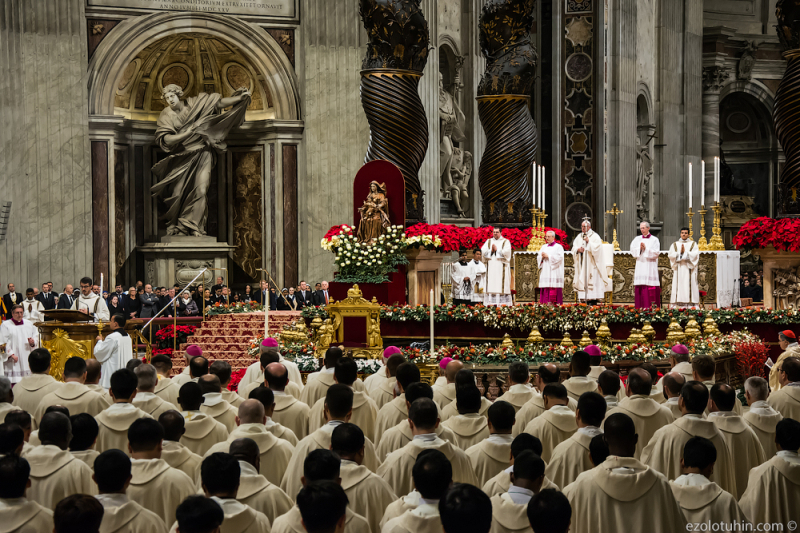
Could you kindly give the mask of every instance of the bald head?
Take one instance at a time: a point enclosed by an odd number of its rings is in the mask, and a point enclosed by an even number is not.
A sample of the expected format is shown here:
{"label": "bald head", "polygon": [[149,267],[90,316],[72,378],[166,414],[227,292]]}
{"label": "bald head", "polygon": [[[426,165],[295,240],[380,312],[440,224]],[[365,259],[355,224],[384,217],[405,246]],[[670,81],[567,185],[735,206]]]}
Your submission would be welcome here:
{"label": "bald head", "polygon": [[265,423],[265,410],[263,405],[258,399],[248,399],[241,403],[238,410],[238,417],[240,424],[259,423]]}
{"label": "bald head", "polygon": [[246,462],[254,467],[258,470],[260,466],[260,450],[256,442],[249,438],[241,438],[233,441],[230,446],[229,452],[236,460]]}
{"label": "bald head", "polygon": [[609,448],[610,455],[616,455],[622,457],[634,457],[638,438],[633,420],[627,415],[623,413],[615,413],[606,418],[604,425],[604,437]]}
{"label": "bald head", "polygon": [[91,358],[86,360],[86,377],[85,384],[98,384],[100,380],[101,376],[101,363],[95,359]]}
{"label": "bald head", "polygon": [[671,372],[662,377],[664,395],[666,399],[673,397],[679,397],[683,386],[685,383],[685,376],[677,372]]}
{"label": "bald head", "polygon": [[266,383],[271,390],[283,391],[288,383],[288,372],[285,366],[280,363],[270,363],[265,368],[265,379]]}
{"label": "bald head", "polygon": [[446,365],[445,372],[445,376],[448,383],[454,383],[457,373],[462,369],[464,365],[461,361],[453,360]]}
{"label": "bald head", "polygon": [[200,386],[203,395],[210,393],[221,393],[221,383],[218,376],[211,374],[207,374],[200,377],[198,381],[198,385]]}

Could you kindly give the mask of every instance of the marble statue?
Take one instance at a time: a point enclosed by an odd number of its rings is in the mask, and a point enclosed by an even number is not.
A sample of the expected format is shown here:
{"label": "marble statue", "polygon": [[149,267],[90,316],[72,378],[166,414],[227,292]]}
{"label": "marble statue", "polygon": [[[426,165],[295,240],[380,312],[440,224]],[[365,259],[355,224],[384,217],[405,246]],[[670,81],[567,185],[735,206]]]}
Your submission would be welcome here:
{"label": "marble statue", "polygon": [[370,182],[370,191],[362,207],[358,208],[361,215],[357,235],[359,242],[367,242],[372,241],[380,237],[391,224],[388,213],[388,201],[386,195],[386,188],[385,184],[380,184],[376,181]]}
{"label": "marble statue", "polygon": [[450,172],[451,176],[451,181],[449,187],[443,191],[443,198],[451,200],[454,204],[460,218],[466,218],[467,203],[469,198],[469,184],[472,176],[473,168],[473,157],[471,153],[454,147]]}
{"label": "marble statue", "polygon": [[642,146],[638,134],[636,137],[636,158],[637,170],[636,193],[636,198],[637,216],[638,220],[649,220],[649,200],[648,196],[649,186],[653,176],[653,164],[648,145],[649,143]]}
{"label": "marble statue", "polygon": [[754,40],[749,40],[746,45],[738,65],[738,70],[737,77],[741,80],[750,80],[752,76],[752,70],[756,60],[755,58],[755,54],[758,48],[758,44]]}
{"label": "marble statue", "polygon": [[[227,147],[225,139],[232,129],[244,123],[246,109],[252,99],[248,89],[240,88],[228,99],[217,93],[200,93],[195,97],[183,98],[183,91],[178,85],[170,84],[163,89],[162,97],[168,105],[158,117],[155,144],[169,155],[151,168],[156,182],[151,189],[152,195],[162,197],[167,207],[163,218],[167,223],[167,235],[205,236],[208,212],[207,199],[212,170],[219,154],[224,153]],[[232,107],[230,111],[222,112],[223,108]]]}
{"label": "marble statue", "polygon": [[453,185],[452,171],[455,149],[454,142],[464,142],[466,138],[464,133],[465,117],[454,98],[444,87],[442,73],[439,72],[439,107],[440,129],[440,145],[441,193],[447,197]]}

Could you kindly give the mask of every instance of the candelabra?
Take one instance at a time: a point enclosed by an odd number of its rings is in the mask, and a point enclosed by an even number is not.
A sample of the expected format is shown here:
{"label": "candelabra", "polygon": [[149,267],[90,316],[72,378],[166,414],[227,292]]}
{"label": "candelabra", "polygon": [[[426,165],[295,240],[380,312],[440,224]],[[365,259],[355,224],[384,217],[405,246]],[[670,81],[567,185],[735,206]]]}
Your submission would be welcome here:
{"label": "candelabra", "polygon": [[700,228],[700,238],[698,241],[698,247],[700,251],[708,251],[709,247],[708,243],[706,239],[705,220],[705,216],[707,212],[704,205],[701,205],[701,209],[697,211],[700,216],[701,225]]}
{"label": "candelabra", "polygon": [[724,251],[725,249],[721,236],[721,216],[722,208],[719,202],[715,202],[712,208],[714,212],[713,237],[711,239],[709,250],[714,251]]}
{"label": "candelabra", "polygon": [[533,252],[537,251],[545,244],[543,219],[547,217],[543,210],[540,210],[536,208],[531,208],[532,218],[531,238],[526,251]]}
{"label": "candelabra", "polygon": [[545,221],[547,217],[546,213],[543,208],[536,215],[539,219],[539,223],[540,241],[543,246],[546,242],[546,238]]}
{"label": "candelabra", "polygon": [[693,212],[691,206],[686,214],[688,218],[689,238],[692,239],[693,237],[693,217],[695,213]]}

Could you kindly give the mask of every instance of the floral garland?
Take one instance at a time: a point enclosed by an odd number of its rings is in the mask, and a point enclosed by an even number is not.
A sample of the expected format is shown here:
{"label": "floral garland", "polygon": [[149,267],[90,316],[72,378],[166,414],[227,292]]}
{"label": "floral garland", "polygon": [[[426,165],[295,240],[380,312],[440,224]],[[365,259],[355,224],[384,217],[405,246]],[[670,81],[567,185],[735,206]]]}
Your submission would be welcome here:
{"label": "floral garland", "polygon": [[[673,318],[684,324],[694,318],[700,325],[709,316],[718,324],[800,324],[800,310],[794,309],[777,310],[751,307],[727,310],[673,309],[637,309],[632,307],[590,306],[583,304],[567,304],[560,306],[533,304],[521,304],[513,306],[486,306],[478,305],[447,305],[434,307],[434,321],[439,322],[453,322],[457,321],[476,322],[488,327],[516,329],[526,331],[537,325],[541,331],[596,330],[604,318],[609,323],[629,323],[642,324],[645,320],[654,323],[669,323]],[[429,322],[430,310],[428,305],[408,306],[384,306],[381,310],[381,320],[404,322]],[[302,317],[309,319],[319,316],[322,320],[329,317],[323,307],[307,307],[302,310]]]}
{"label": "floral garland", "polygon": [[214,305],[205,308],[205,312],[206,316],[213,316],[229,314],[249,313],[256,312],[263,312],[264,309],[262,305],[253,301],[248,302],[237,302],[225,305],[220,302],[215,303]]}
{"label": "floral garland", "polygon": [[[432,225],[421,223],[408,227],[405,234],[412,237],[419,236],[426,236],[430,238],[438,238],[441,243],[437,250],[444,252],[456,252],[462,249],[478,249],[492,236],[493,228],[488,226],[479,228],[440,224]],[[503,228],[501,232],[503,237],[510,241],[513,249],[518,250],[526,249],[531,239],[531,228]],[[556,242],[569,250],[568,237],[564,231],[556,228],[545,228],[545,231],[553,231],[556,235]]]}
{"label": "floral garland", "polygon": [[[322,248],[335,254],[337,270],[335,281],[346,283],[381,283],[389,281],[388,274],[397,271],[397,266],[409,263],[403,251],[410,246],[418,245],[435,247],[440,244],[436,239],[424,238],[407,238],[401,226],[391,226],[373,242],[362,243],[358,241],[353,227],[342,225],[331,228],[322,240]],[[334,230],[338,227],[338,233]]]}
{"label": "floral garland", "polygon": [[[312,341],[307,343],[293,344],[286,346],[280,346],[279,350],[282,356],[286,359],[295,362],[301,372],[313,372],[319,370],[319,361],[315,356],[316,346]],[[376,372],[382,368],[382,364],[377,360],[355,359],[360,374],[370,375]],[[247,354],[252,358],[256,360],[259,356],[261,343],[265,337],[260,336],[250,340],[250,347]],[[280,344],[280,339],[276,339]]]}
{"label": "floral garland", "polygon": [[779,251],[800,252],[800,219],[790,218],[773,219],[768,217],[760,217],[749,221],[743,224],[731,242],[737,249],[746,250],[773,247]]}
{"label": "floral garland", "polygon": [[[173,345],[178,345],[186,343],[189,337],[195,333],[197,326],[191,325],[168,325],[158,330],[155,335],[157,343],[157,348],[153,353],[155,356],[157,350],[161,354],[167,354],[172,355],[172,351]],[[177,341],[173,341],[177,333]]]}
{"label": "floral garland", "polygon": [[[565,364],[569,363],[574,353],[582,348],[578,346],[566,347],[555,344],[540,343],[533,345],[522,343],[513,347],[504,347],[487,343],[478,345],[458,346],[450,344],[438,346],[433,354],[426,350],[403,348],[403,354],[410,361],[420,364],[434,364],[446,357],[477,365],[505,365],[518,360],[533,364],[550,363]],[[700,337],[685,343],[691,355],[710,355],[716,357],[738,352],[741,346],[764,345],[760,338],[748,331],[738,331],[725,335]],[[668,357],[670,345],[664,342],[656,342],[651,344],[613,344],[602,351],[603,359],[612,363],[620,361],[641,361],[660,360]]]}

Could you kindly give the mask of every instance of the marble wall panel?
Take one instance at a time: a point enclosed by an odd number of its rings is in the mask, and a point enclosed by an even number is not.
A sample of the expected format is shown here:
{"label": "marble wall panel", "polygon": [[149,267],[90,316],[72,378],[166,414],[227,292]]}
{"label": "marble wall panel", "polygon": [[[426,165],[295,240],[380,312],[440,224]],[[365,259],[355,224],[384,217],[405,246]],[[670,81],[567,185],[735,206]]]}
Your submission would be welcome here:
{"label": "marble wall panel", "polygon": [[263,154],[259,151],[235,151],[231,152],[233,175],[233,244],[236,248],[233,254],[233,259],[248,277],[248,281],[256,281],[260,275],[257,269],[262,267],[263,258],[262,253],[262,192]]}

